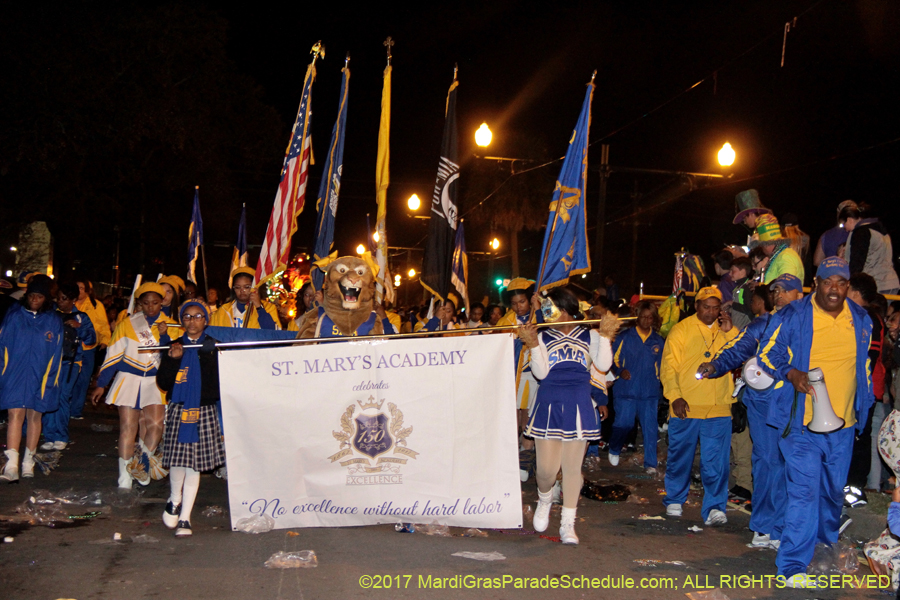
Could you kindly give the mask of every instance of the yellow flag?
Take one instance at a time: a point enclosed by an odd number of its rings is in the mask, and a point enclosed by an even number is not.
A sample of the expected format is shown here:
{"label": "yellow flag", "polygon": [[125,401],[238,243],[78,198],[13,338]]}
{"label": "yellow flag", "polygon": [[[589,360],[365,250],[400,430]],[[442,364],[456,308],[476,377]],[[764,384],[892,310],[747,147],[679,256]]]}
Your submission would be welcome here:
{"label": "yellow flag", "polygon": [[379,267],[378,271],[376,291],[376,301],[381,302],[383,298],[394,303],[394,291],[393,282],[387,265],[388,247],[385,222],[386,218],[386,204],[389,181],[391,89],[391,76],[392,66],[388,64],[384,72],[384,78],[382,100],[382,107],[379,132],[376,168],[376,191],[377,213],[375,230],[378,238],[376,244],[376,261]]}

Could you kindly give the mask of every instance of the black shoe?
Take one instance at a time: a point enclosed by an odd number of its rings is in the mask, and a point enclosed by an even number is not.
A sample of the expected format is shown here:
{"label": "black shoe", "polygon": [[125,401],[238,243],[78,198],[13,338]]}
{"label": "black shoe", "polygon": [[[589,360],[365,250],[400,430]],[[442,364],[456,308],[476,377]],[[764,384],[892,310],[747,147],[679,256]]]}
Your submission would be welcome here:
{"label": "black shoe", "polygon": [[178,521],[177,528],[175,534],[176,537],[184,537],[191,536],[192,532],[191,525],[189,521],[182,520]]}
{"label": "black shoe", "polygon": [[164,525],[170,529],[175,529],[179,524],[179,518],[181,509],[181,505],[175,505],[170,500],[166,505],[162,518]]}
{"label": "black shoe", "polygon": [[736,485],[729,491],[729,501],[750,501],[752,497],[752,493],[744,487]]}

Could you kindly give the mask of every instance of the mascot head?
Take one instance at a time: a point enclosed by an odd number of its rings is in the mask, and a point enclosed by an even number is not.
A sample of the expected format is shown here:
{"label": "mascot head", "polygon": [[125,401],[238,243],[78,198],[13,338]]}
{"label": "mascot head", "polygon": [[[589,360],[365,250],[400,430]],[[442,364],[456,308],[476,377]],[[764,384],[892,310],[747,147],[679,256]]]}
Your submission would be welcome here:
{"label": "mascot head", "polygon": [[344,335],[354,335],[359,326],[368,319],[374,308],[375,282],[375,274],[369,264],[357,257],[347,256],[336,259],[326,267],[323,289],[325,311]]}
{"label": "mascot head", "polygon": [[339,258],[329,265],[325,274],[324,293],[327,306],[347,310],[365,310],[368,314],[372,309],[372,300],[375,290],[375,278],[370,267],[360,258],[347,256]]}

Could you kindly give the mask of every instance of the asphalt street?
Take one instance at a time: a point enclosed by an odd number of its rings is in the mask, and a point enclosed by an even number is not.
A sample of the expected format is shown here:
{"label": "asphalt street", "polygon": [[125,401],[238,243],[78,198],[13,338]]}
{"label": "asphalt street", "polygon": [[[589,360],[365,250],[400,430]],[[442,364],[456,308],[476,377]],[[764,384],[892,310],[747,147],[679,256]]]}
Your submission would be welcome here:
{"label": "asphalt street", "polygon": [[[848,587],[811,591],[780,589],[765,576],[774,575],[775,551],[749,549],[748,514],[732,506],[726,526],[706,527],[700,517],[700,491],[693,491],[682,518],[666,518],[661,501],[662,481],[646,476],[633,459],[639,456],[623,454],[620,466],[612,468],[604,457],[586,461],[585,477],[602,485],[621,483],[634,489],[626,502],[604,502],[581,498],[576,529],[582,541],[578,547],[564,546],[552,538],[558,529],[559,509],[555,506],[548,531],[542,536],[531,531],[531,518],[525,518],[525,530],[487,530],[487,537],[464,537],[462,529],[451,528],[452,538],[398,532],[390,525],[350,528],[281,530],[255,535],[231,531],[227,512],[227,484],[213,475],[204,475],[192,520],[194,536],[176,539],[160,520],[168,492],[167,479],[120,498],[116,491],[117,416],[105,407],[86,413],[86,420],[72,422],[73,441],[52,473],[0,487],[0,553],[0,600],[75,599],[141,599],[496,598],[654,598],[723,600],[714,589],[732,600],[758,598],[887,598],[883,591]],[[67,490],[102,493],[100,506],[61,505],[62,519],[51,526],[29,522],[29,516],[18,511],[38,489],[57,494]],[[300,569],[269,569],[263,565],[274,552],[314,550],[319,566]],[[877,534],[883,526],[883,515],[854,512],[855,524],[848,531],[850,544]],[[500,553],[504,559],[490,562],[454,556],[457,552]],[[532,507],[537,497],[533,479],[522,485],[524,503]],[[212,505],[226,508],[224,516],[204,517],[201,512]],[[861,564],[857,577],[869,574],[867,566]],[[100,426],[112,426],[112,431],[95,431]],[[518,589],[517,584],[546,587]]]}

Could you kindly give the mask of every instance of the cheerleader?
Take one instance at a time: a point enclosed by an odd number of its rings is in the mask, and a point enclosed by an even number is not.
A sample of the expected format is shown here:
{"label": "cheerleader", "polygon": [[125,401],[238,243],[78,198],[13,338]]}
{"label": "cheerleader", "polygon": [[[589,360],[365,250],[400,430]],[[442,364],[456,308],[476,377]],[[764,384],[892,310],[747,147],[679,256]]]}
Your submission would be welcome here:
{"label": "cheerleader", "polygon": [[[163,523],[170,529],[175,529],[176,538],[193,535],[190,520],[192,509],[198,492],[201,472],[213,470],[226,462],[217,407],[220,401],[218,375],[218,357],[215,347],[216,340],[204,334],[210,316],[205,306],[199,302],[189,301],[181,306],[180,317],[186,332],[162,358],[157,377],[159,388],[171,393],[167,411],[162,463],[169,471],[171,494],[162,516]],[[202,344],[202,348],[183,348],[194,344]]]}
{"label": "cheerleader", "polygon": [[[612,361],[611,342],[589,327],[575,325],[551,326],[539,333],[534,323],[519,327],[520,337],[531,352],[531,369],[535,377],[541,380],[533,410],[524,433],[534,438],[536,444],[538,500],[533,519],[533,528],[540,533],[548,528],[553,488],[558,471],[562,469],[563,506],[559,533],[563,544],[578,544],[579,540],[575,532],[576,507],[582,485],[581,467],[587,443],[600,438],[600,418],[591,398],[591,369],[593,364],[602,371],[608,371]],[[564,322],[582,318],[577,298],[565,288],[553,288],[542,302],[544,322]]]}
{"label": "cheerleader", "polygon": [[[120,420],[119,453],[119,488],[131,489],[133,477],[142,485],[148,485],[151,478],[160,479],[167,475],[156,452],[162,436],[163,419],[165,412],[165,400],[155,380],[160,360],[159,352],[138,352],[141,346],[155,346],[169,342],[167,325],[175,322],[161,312],[166,291],[159,283],[150,282],[142,285],[134,292],[142,311],[123,320],[116,328],[104,362],[97,379],[97,386],[90,394],[91,402],[96,405],[104,393],[104,389],[112,382],[105,403],[118,407]],[[138,447],[134,446],[137,437]]]}

